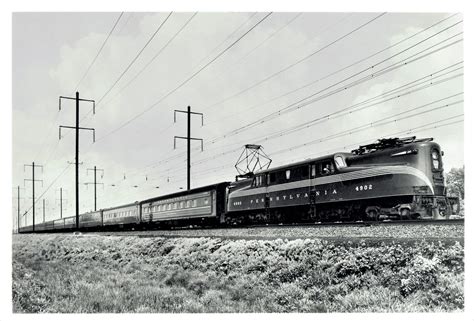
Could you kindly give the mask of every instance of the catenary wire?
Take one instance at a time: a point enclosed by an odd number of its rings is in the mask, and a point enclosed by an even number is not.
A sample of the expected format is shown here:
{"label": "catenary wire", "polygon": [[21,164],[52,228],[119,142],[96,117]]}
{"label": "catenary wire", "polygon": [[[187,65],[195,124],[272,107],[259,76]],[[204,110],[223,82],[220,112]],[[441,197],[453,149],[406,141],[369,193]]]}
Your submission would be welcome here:
{"label": "catenary wire", "polygon": [[75,93],[78,89],[80,85],[87,75],[96,61],[106,44],[117,25],[122,17],[124,13],[122,11],[116,20],[112,28],[93,59],[83,75],[75,87],[74,91]]}
{"label": "catenary wire", "polygon": [[126,121],[116,128],[109,132],[104,135],[97,140],[97,142],[102,140],[118,131],[143,115],[152,109],[165,99],[185,85],[187,83],[220,57],[226,52],[230,49],[239,41],[272,14],[271,12],[267,14],[260,20],[242,35],[230,45],[227,47],[209,62],[202,67],[187,78],[176,87],[170,91],[156,102],[130,119]]}

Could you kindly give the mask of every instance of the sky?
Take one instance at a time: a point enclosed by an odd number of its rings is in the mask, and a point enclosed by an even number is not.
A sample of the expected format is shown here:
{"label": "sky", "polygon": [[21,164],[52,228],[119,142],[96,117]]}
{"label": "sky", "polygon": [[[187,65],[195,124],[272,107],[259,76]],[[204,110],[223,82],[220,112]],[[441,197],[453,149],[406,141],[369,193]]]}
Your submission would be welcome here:
{"label": "sky", "polygon": [[[21,186],[20,208],[22,212],[31,208],[31,180],[31,162],[42,165],[44,170],[36,169],[36,178],[44,182],[36,184],[37,220],[43,220],[41,199],[46,199],[45,220],[59,218],[59,187],[64,189],[64,217],[74,215],[74,164],[74,131],[65,128],[59,141],[58,126],[75,126],[75,106],[73,101],[64,100],[60,112],[58,106],[59,95],[73,97],[78,90],[81,98],[96,100],[96,113],[92,114],[92,103],[80,102],[81,127],[95,128],[95,144],[91,132],[84,130],[80,132],[80,212],[94,209],[93,186],[83,184],[93,182],[92,167],[105,170],[98,175],[97,208],[105,208],[174,192],[186,187],[186,142],[178,139],[174,148],[174,136],[186,136],[186,115],[178,113],[174,123],[174,110],[185,110],[189,105],[194,112],[204,114],[204,127],[199,116],[192,116],[192,137],[203,139],[203,152],[198,141],[192,143],[192,187],[233,180],[237,172],[234,166],[245,144],[261,144],[265,153],[272,159],[272,167],[340,151],[347,151],[383,137],[432,137],[443,149],[445,170],[464,166],[463,15],[454,13],[369,13],[253,12],[227,13],[183,12],[39,13],[13,13],[12,54],[12,171],[13,197],[16,197],[16,186]],[[15,199],[12,211],[14,218],[17,210]],[[25,221],[30,225],[32,220],[29,213]]]}

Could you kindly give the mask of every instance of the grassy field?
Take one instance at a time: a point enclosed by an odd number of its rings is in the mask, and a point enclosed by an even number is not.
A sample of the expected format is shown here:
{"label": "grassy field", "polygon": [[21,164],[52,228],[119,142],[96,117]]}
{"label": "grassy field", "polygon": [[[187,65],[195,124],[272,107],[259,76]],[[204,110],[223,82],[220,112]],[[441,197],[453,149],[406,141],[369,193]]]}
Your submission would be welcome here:
{"label": "grassy field", "polygon": [[426,243],[422,242],[414,244],[394,243],[367,244],[362,241],[345,243],[314,240],[235,241],[212,238],[181,239],[56,235],[14,235],[13,243],[13,312],[28,312],[92,313],[101,312],[289,312],[413,312],[464,311],[463,285],[464,281],[464,248],[459,244]]}

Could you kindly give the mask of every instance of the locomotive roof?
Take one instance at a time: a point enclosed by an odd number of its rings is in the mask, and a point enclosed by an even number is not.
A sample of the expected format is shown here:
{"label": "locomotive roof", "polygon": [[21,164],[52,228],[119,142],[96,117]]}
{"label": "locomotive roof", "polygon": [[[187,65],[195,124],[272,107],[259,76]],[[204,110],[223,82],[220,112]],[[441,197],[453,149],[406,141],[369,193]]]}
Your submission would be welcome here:
{"label": "locomotive roof", "polygon": [[350,153],[351,152],[342,152],[334,153],[322,156],[315,158],[311,158],[301,161],[263,170],[255,173],[255,175],[266,173],[283,169],[294,167],[308,163],[319,161],[327,159],[333,159],[335,155],[344,155],[350,157],[356,157],[396,148],[405,147],[427,143],[432,143],[433,138],[428,138],[416,139],[416,135],[412,137],[403,138],[399,138],[379,139],[376,143],[365,145],[359,146],[359,148],[354,150]]}
{"label": "locomotive roof", "polygon": [[305,160],[297,162],[287,164],[275,167],[260,171],[255,173],[255,175],[259,174],[266,173],[282,169],[287,168],[293,167],[313,162],[318,161],[330,159],[333,159],[335,155],[342,155],[351,156],[352,154],[345,152],[341,153],[335,153],[319,157],[313,158],[309,158]]}

